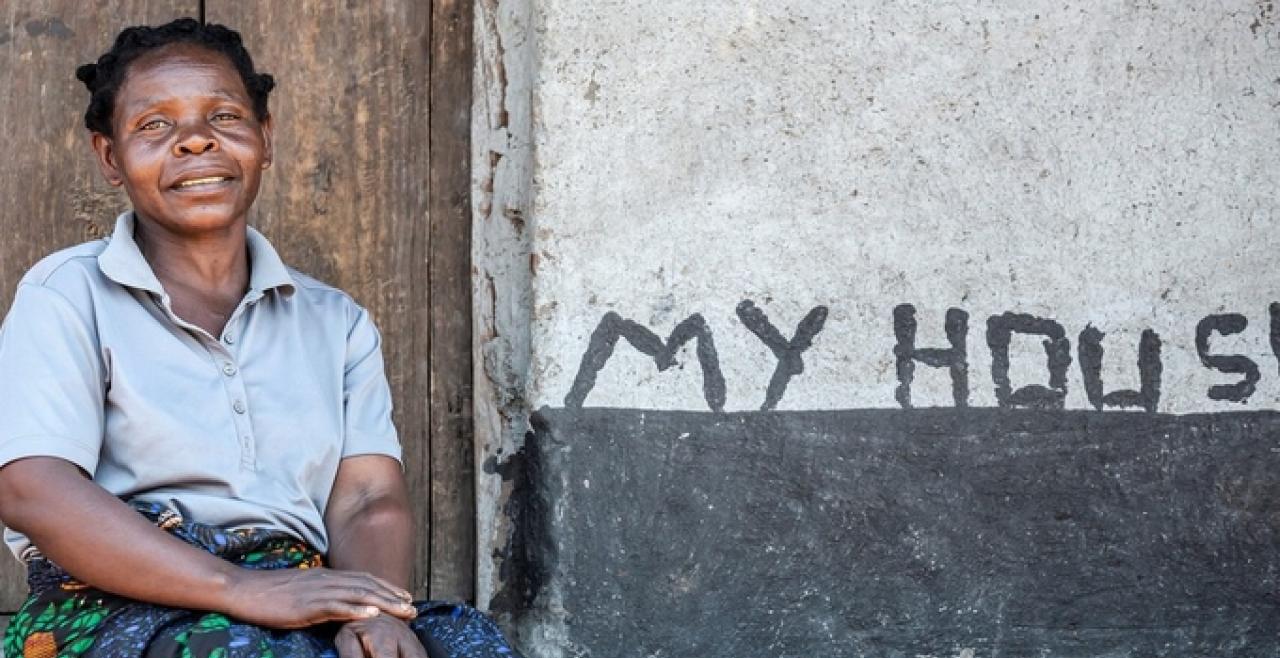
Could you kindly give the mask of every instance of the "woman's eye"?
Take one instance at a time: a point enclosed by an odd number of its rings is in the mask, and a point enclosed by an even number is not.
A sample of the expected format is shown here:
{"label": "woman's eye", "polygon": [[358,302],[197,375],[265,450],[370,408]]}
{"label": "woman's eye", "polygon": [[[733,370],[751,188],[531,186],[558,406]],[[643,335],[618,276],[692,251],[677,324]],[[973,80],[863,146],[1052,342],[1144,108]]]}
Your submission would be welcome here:
{"label": "woman's eye", "polygon": [[236,120],[241,117],[237,114],[229,112],[220,112],[215,114],[213,118],[216,121],[232,121]]}
{"label": "woman's eye", "polygon": [[151,120],[144,123],[139,126],[139,130],[148,131],[156,130],[164,126],[164,121],[157,119]]}

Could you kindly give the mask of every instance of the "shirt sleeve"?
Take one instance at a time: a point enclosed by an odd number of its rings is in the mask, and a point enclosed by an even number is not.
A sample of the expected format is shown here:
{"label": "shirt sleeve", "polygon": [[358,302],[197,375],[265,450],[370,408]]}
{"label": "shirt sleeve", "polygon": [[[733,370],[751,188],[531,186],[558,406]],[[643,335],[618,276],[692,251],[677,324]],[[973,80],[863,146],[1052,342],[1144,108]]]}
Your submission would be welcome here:
{"label": "shirt sleeve", "polygon": [[92,475],[96,468],[103,439],[106,372],[96,333],[87,317],[76,309],[68,299],[56,290],[34,283],[19,284],[14,301],[0,329],[0,466],[25,457],[45,456],[65,459]]}
{"label": "shirt sleeve", "polygon": [[381,336],[365,309],[359,307],[355,321],[348,334],[343,387],[344,393],[344,435],[342,457],[371,454],[387,455],[401,461],[401,449],[396,430],[392,422],[392,401],[381,352]]}

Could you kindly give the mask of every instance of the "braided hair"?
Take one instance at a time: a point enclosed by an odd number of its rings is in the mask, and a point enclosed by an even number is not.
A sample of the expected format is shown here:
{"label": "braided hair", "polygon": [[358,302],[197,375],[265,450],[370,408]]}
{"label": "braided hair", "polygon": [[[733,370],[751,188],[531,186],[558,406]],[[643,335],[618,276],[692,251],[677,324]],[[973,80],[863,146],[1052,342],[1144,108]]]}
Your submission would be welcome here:
{"label": "braided hair", "polygon": [[91,96],[84,118],[86,129],[112,137],[112,118],[116,96],[125,79],[128,67],[135,60],[146,53],[171,44],[194,44],[226,56],[237,70],[252,101],[254,114],[261,121],[268,116],[268,97],[276,82],[270,74],[255,72],[251,56],[245,48],[239,33],[222,25],[201,23],[191,18],[181,18],[160,26],[136,26],[127,28],[120,32],[111,49],[92,63],[81,65],[76,70],[75,75],[90,91]]}

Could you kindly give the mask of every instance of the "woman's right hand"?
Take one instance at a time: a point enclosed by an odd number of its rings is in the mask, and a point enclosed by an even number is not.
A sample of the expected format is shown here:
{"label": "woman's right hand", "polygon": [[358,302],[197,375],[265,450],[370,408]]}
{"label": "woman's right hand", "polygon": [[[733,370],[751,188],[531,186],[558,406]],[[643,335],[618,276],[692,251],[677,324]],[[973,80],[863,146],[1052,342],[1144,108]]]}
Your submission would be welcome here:
{"label": "woman's right hand", "polygon": [[227,589],[228,602],[223,611],[239,620],[262,626],[281,629],[301,628],[328,622],[344,622],[372,618],[382,612],[407,621],[416,617],[411,595],[402,589],[367,573],[320,568],[261,571],[239,568]]}

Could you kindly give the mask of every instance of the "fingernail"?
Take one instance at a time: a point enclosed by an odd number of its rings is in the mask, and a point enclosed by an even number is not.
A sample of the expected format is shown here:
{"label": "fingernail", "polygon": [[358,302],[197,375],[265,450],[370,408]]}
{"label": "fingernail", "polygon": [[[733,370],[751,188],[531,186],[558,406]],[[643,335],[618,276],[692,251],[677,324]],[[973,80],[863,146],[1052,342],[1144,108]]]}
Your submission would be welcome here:
{"label": "fingernail", "polygon": [[364,609],[366,616],[375,616],[380,612],[376,606],[369,606]]}

